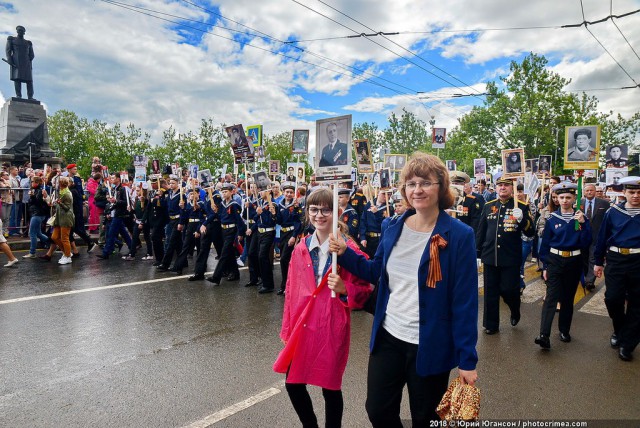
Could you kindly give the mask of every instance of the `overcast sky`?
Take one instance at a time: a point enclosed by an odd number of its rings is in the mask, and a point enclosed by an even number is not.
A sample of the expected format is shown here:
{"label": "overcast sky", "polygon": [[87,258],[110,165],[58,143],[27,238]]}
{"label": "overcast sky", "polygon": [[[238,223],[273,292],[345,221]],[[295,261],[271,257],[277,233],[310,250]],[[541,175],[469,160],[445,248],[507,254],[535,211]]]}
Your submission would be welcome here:
{"label": "overcast sky", "polygon": [[[462,0],[432,1],[398,0],[231,0],[213,1],[191,0],[121,0],[120,5],[134,5],[145,15],[102,0],[0,0],[0,28],[4,36],[15,35],[15,25],[24,25],[35,49],[34,72],[35,97],[44,103],[50,115],[60,109],[69,109],[84,117],[125,124],[131,122],[152,134],[154,141],[172,124],[179,132],[196,131],[202,118],[213,117],[215,123],[252,125],[263,124],[265,134],[308,128],[314,136],[316,119],[352,113],[353,123],[374,122],[384,128],[389,114],[405,108],[427,121],[433,116],[437,126],[452,128],[463,113],[482,102],[482,97],[451,98],[453,94],[483,93],[486,82],[507,74],[510,61],[519,61],[531,51],[548,57],[551,69],[572,80],[568,89],[587,89],[600,100],[600,110],[618,112],[627,117],[640,109],[640,89],[592,91],[636,85],[584,28],[560,29],[561,25],[583,22],[581,0]],[[636,82],[640,82],[640,59],[633,51],[640,53],[640,13],[624,18],[608,21],[588,28]],[[586,21],[593,21],[610,15],[610,1],[582,0]],[[640,0],[613,0],[613,16],[640,9]],[[0,93],[5,99],[15,94],[7,75],[0,83]],[[381,32],[399,35],[345,38],[350,35]],[[552,27],[507,30],[516,27]],[[490,30],[473,32],[453,30]]]}

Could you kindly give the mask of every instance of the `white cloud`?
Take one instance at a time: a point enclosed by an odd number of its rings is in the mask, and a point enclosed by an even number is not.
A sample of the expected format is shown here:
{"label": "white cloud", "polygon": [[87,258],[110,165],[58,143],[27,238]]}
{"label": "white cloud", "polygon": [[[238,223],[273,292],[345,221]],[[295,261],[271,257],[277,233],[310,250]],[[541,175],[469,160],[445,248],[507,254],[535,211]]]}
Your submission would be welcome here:
{"label": "white cloud", "polygon": [[[44,100],[51,110],[68,109],[87,117],[113,122],[133,123],[152,133],[155,142],[170,124],[180,132],[197,129],[202,118],[213,117],[216,122],[253,124],[262,123],[269,134],[299,128],[314,128],[312,118],[341,114],[339,105],[354,113],[354,123],[359,122],[359,113],[378,113],[381,122],[391,113],[404,107],[428,120],[430,115],[416,99],[369,85],[327,60],[314,56],[312,52],[416,90],[427,90],[439,123],[452,124],[468,107],[458,107],[463,100],[442,99],[442,95],[462,92],[399,58],[375,43],[408,57],[407,53],[382,37],[343,39],[299,43],[309,53],[284,48],[279,42],[243,35],[243,43],[249,42],[257,48],[226,39],[238,37],[233,31],[210,26],[219,19],[180,0],[127,0],[133,4],[197,20],[187,25],[208,30],[211,34],[185,28],[98,1],[68,0],[22,0],[13,2],[13,10],[0,8],[0,28],[11,29],[18,24],[25,25],[35,50],[34,72],[36,97]],[[456,0],[441,3],[398,0],[373,4],[366,0],[334,0],[330,4],[371,27],[371,31],[315,1],[303,2],[358,32],[402,32],[388,38],[399,44],[421,50],[419,55],[483,92],[486,81],[507,73],[510,60],[530,51],[548,56],[553,70],[572,80],[573,89],[624,86],[633,84],[583,28],[556,30],[493,31],[470,34],[453,33],[415,34],[437,28],[461,29],[551,25],[579,22],[582,18],[578,3],[547,0],[526,3],[507,0],[488,0],[480,3]],[[201,1],[209,9],[219,8],[221,14],[282,40],[323,38],[348,35],[353,33],[293,2],[270,0],[223,0],[212,3]],[[636,79],[640,79],[640,63],[610,22],[589,27]],[[636,91],[596,92],[603,110],[613,109],[626,115],[638,110]],[[633,46],[640,47],[640,29],[631,17],[616,21]],[[597,19],[608,15],[608,2],[584,0],[587,19]],[[637,0],[617,0],[614,5],[614,14],[637,9]],[[0,80],[0,90],[6,97],[14,92],[10,80]],[[329,69],[323,69],[264,51],[276,51]],[[441,76],[440,71],[416,58],[420,66]],[[233,29],[248,30],[224,20]]]}

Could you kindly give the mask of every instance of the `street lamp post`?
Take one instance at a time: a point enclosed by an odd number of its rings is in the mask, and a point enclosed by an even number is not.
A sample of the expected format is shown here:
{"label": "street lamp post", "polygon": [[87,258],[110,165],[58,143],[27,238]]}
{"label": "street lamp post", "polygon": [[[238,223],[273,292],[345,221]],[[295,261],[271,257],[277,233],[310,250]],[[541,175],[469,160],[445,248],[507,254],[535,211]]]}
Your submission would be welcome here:
{"label": "street lamp post", "polygon": [[32,158],[32,148],[36,146],[37,145],[33,142],[29,142],[26,144],[29,149],[29,162],[31,165],[31,167],[33,167]]}

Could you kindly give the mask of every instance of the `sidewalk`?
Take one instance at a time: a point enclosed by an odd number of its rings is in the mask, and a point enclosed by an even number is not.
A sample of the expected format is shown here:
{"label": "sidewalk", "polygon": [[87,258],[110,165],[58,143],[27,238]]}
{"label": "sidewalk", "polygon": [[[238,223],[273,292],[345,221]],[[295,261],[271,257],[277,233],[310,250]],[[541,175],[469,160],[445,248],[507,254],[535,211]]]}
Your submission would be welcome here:
{"label": "sidewalk", "polygon": [[[25,238],[21,236],[11,236],[6,238],[9,245],[12,251],[16,252],[17,251],[28,251],[30,248],[30,238]],[[76,246],[84,246],[84,242],[80,239],[76,239]],[[94,235],[90,234],[89,236],[96,242],[98,238],[98,235]],[[40,249],[39,245],[37,249]]]}

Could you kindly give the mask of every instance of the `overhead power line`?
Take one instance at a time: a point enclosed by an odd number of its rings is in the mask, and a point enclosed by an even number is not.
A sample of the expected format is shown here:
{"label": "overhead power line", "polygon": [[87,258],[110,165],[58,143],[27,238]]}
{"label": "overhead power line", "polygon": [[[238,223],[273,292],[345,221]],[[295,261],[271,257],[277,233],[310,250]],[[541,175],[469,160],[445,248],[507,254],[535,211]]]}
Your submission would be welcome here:
{"label": "overhead power line", "polygon": [[[304,52],[311,55],[325,60],[341,68],[354,70],[392,84],[410,91],[406,92],[395,89],[380,83],[370,78],[366,78],[353,73],[348,74],[337,70],[280,52],[254,45],[248,42],[242,45],[263,51],[314,67],[329,71],[333,73],[378,86],[400,95],[415,98],[416,91],[403,85],[375,75],[374,74],[339,62],[299,47],[294,47],[297,51]],[[177,21],[156,15],[167,16],[186,21],[196,22],[202,24],[202,22],[187,18],[137,6],[112,0],[99,0],[105,3],[160,20],[167,22],[205,34],[207,34],[227,40],[237,42],[235,39]],[[269,40],[281,43],[285,43],[284,42],[258,30],[256,30],[214,12],[204,9],[204,10],[229,21],[249,29]],[[205,24],[208,25],[251,36],[257,36],[255,34],[210,24]],[[440,113],[455,120],[458,119],[436,109],[433,109]],[[194,4],[186,0],[182,0],[188,3],[194,5]],[[420,105],[425,105],[418,101]]]}
{"label": "overhead power line", "polygon": [[576,24],[572,24],[562,25],[561,28],[574,28],[583,26],[586,28],[588,25],[592,25],[605,22],[610,19],[613,21],[613,18],[620,19],[640,12],[640,9],[636,10],[623,14],[619,15],[615,15],[611,14],[608,16],[598,20],[592,21],[587,21],[584,14],[584,7],[581,0],[581,5],[583,20],[582,22]]}
{"label": "overhead power line", "polygon": [[[467,87],[471,86],[453,75],[417,54],[387,37],[380,32],[375,33],[380,35],[385,39],[406,52],[430,65],[446,75],[461,83]],[[452,83],[421,66],[407,58],[380,44],[367,37],[367,39],[404,60],[414,65],[453,86],[454,86],[471,95],[471,93],[457,85]],[[345,17],[355,22],[371,31],[377,31],[372,28],[347,14],[328,4],[322,0],[317,0],[322,4],[326,6]],[[322,14],[321,15],[326,17],[336,23],[338,22]],[[308,8],[316,13],[321,14],[320,13],[310,8]],[[344,24],[338,23],[338,24],[347,28]],[[359,33],[349,28],[352,32],[353,31],[357,34]],[[292,0],[297,3],[300,4],[297,0]]]}

